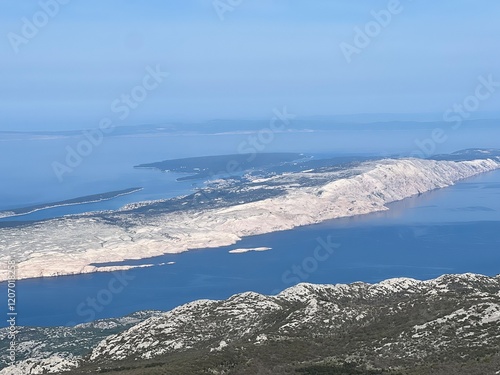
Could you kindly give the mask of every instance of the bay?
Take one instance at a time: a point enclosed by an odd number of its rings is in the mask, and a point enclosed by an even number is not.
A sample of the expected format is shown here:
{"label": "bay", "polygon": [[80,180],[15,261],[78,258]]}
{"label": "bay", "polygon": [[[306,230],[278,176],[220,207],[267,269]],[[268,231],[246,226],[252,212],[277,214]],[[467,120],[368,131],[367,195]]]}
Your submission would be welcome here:
{"label": "bay", "polygon": [[[394,277],[434,278],[446,273],[461,273],[470,272],[492,275],[500,274],[500,170],[463,181],[452,187],[438,190],[391,204],[389,211],[331,221],[306,227],[245,238],[235,245],[212,249],[203,249],[122,264],[156,264],[152,267],[135,269],[122,273],[105,273],[24,280],[17,283],[18,299],[18,324],[43,326],[70,325],[100,318],[123,316],[134,311],[150,309],[167,310],[196,299],[223,299],[233,294],[250,290],[262,293],[276,293],[298,282],[326,283],[375,282]],[[231,249],[269,247],[270,251],[229,254]],[[0,286],[0,293],[5,293],[5,283]]]}

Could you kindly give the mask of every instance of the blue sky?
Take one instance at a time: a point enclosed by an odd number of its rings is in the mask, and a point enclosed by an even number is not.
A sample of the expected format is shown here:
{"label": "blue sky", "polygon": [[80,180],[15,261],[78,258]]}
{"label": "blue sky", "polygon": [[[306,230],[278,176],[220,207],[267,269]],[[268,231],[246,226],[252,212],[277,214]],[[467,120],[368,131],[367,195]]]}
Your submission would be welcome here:
{"label": "blue sky", "polygon": [[[175,121],[202,121],[217,118],[268,118],[273,108],[286,106],[294,113],[301,116],[372,113],[434,113],[438,118],[454,103],[473,93],[480,75],[500,78],[500,51],[498,47],[500,2],[493,0],[400,1],[401,12],[392,16],[390,21],[348,64],[339,46],[343,42],[353,44],[356,26],[362,29],[374,19],[371,11],[387,10],[389,1],[367,0],[243,0],[220,20],[211,0],[150,0],[142,2],[129,0],[73,0],[59,8],[59,12],[15,53],[9,40],[9,32],[22,36],[23,17],[30,20],[42,9],[40,4],[57,0],[27,1],[0,0],[0,130],[59,129],[96,128],[100,119],[109,115],[112,102],[142,82],[148,66],[155,67],[159,64],[170,75],[119,124],[126,125]],[[481,103],[479,111],[500,112],[500,93]]]}

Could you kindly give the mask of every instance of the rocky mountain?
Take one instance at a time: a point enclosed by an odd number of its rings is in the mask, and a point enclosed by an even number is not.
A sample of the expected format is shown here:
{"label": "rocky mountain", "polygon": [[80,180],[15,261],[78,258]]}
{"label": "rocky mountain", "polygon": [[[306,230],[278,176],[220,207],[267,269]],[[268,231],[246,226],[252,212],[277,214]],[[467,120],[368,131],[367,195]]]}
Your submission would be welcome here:
{"label": "rocky mountain", "polygon": [[[169,253],[177,253],[195,249],[233,245],[243,237],[285,230],[338,218],[386,210],[387,204],[432,190],[449,186],[460,180],[500,168],[500,159],[489,151],[480,157],[473,153],[473,159],[460,161],[416,159],[412,158],[372,160],[343,166],[334,165],[281,174],[249,175],[243,181],[226,180],[192,195],[154,202],[135,203],[117,211],[72,216],[0,229],[0,254],[11,257],[17,263],[17,275],[20,279],[129,269],[133,266],[118,263],[132,259],[145,259]],[[7,270],[0,270],[0,281],[7,279]],[[113,262],[114,266],[104,265]]]}
{"label": "rocky mountain", "polygon": [[8,349],[10,341],[9,334],[9,328],[0,328],[0,370],[0,374],[32,374],[53,373],[59,371],[68,370],[78,366],[83,356],[87,355],[89,351],[103,339],[113,334],[119,333],[153,316],[161,313],[157,311],[143,311],[119,318],[99,320],[70,327],[63,326],[59,327],[17,327],[16,336],[16,366],[7,367],[10,362]]}
{"label": "rocky mountain", "polygon": [[[486,375],[500,374],[500,276],[490,277],[474,274],[446,275],[433,280],[423,281],[404,278],[386,280],[376,284],[359,283],[332,285],[299,284],[272,297],[250,292],[235,295],[224,301],[201,300],[184,305],[165,313],[157,314],[107,337],[92,347],[86,354],[67,351],[64,356],[72,355],[78,367],[73,367],[67,374],[111,373],[116,374],[369,374],[449,374]],[[33,374],[42,372],[20,372],[13,368],[6,368],[0,374]],[[45,336],[46,346],[50,347],[52,338]]]}

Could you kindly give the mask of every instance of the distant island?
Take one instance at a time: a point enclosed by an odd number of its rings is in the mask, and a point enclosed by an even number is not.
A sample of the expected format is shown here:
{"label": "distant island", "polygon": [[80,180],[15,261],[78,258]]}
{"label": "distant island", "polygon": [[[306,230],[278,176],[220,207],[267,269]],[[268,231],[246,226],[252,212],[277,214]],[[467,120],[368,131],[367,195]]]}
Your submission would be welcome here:
{"label": "distant island", "polygon": [[260,252],[265,251],[272,250],[272,248],[266,247],[258,247],[254,248],[241,248],[230,250],[229,253],[234,254],[240,254],[250,252]]}
{"label": "distant island", "polygon": [[432,160],[443,161],[453,161],[457,162],[470,160],[475,159],[479,159],[496,158],[500,157],[500,150],[496,149],[483,149],[471,148],[457,151],[449,154],[443,154],[435,155],[428,158]]}
{"label": "distant island", "polygon": [[[452,185],[458,181],[483,173],[500,169],[499,151],[473,149],[455,153],[450,157],[468,160],[458,161],[404,158],[361,161],[353,159],[329,160],[302,159],[288,163],[281,163],[249,171],[235,179],[216,180],[191,194],[157,201],[131,203],[116,211],[100,212],[65,217],[17,227],[1,227],[0,232],[4,247],[9,255],[17,258],[17,278],[22,279],[119,270],[129,266],[96,267],[94,263],[105,263],[147,258],[191,250],[235,245],[241,238],[280,231],[323,222],[333,219],[387,210],[390,203]],[[117,194],[109,193],[88,198],[41,206],[46,207],[109,198]],[[7,279],[7,270],[0,270],[0,282]],[[284,160],[282,156],[270,160]],[[226,154],[221,160],[230,160]],[[201,166],[193,162],[190,167]],[[297,157],[303,154],[292,154]]]}
{"label": "distant island", "polygon": [[245,154],[235,154],[197,157],[185,158],[168,160],[146,164],[137,165],[133,168],[154,168],[164,172],[185,173],[190,175],[178,178],[177,181],[181,181],[199,179],[219,175],[226,175],[230,176],[249,169],[265,167],[288,162],[299,160],[304,158],[304,154],[296,153],[264,153],[254,154],[249,153]]}
{"label": "distant island", "polygon": [[101,201],[113,199],[120,196],[134,193],[143,189],[142,187],[135,187],[122,190],[108,192],[85,196],[62,201],[47,203],[3,211],[0,211],[0,218],[5,218],[15,216],[27,215],[37,211],[64,206],[84,204],[100,202]]}

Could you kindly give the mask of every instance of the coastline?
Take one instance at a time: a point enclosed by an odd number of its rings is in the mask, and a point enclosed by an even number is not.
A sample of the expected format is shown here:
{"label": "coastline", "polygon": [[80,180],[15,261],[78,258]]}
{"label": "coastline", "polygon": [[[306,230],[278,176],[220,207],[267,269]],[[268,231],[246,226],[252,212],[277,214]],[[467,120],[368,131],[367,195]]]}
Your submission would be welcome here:
{"label": "coastline", "polygon": [[[397,201],[432,190],[449,186],[462,179],[500,168],[500,162],[491,159],[460,162],[442,162],[415,159],[387,160],[362,163],[363,173],[353,177],[336,180],[318,188],[306,188],[290,189],[286,195],[224,208],[166,214],[150,219],[142,218],[139,226],[132,231],[91,218],[74,218],[56,219],[17,231],[5,229],[1,232],[12,239],[20,233],[30,239],[24,242],[17,241],[11,253],[18,263],[18,274],[20,279],[109,271],[116,270],[90,265],[94,263],[117,262],[129,259],[143,259],[170,253],[178,253],[199,248],[211,248],[232,245],[243,237],[285,230],[337,218],[359,215],[388,209],[385,204]],[[87,239],[84,243],[75,243],[73,238]],[[0,281],[5,281],[6,274],[0,272]],[[8,237],[2,243],[10,242]]]}
{"label": "coastline", "polygon": [[[97,203],[110,200],[117,198],[121,196],[129,195],[135,193],[144,189],[145,188],[139,187],[141,188],[134,188],[118,191],[116,195],[112,195],[112,196],[94,200],[90,200],[79,202],[70,202],[72,201],[85,198],[85,197],[77,198],[70,200],[52,203],[48,203],[44,206],[40,207],[36,206],[31,206],[37,208],[31,209],[31,207],[22,208],[11,210],[0,211],[0,219],[4,219],[12,217],[24,216],[40,211],[61,207],[82,205],[86,204]],[[106,192],[108,193],[97,194],[93,195],[87,197],[91,197],[101,195],[111,194],[116,192]],[[20,213],[16,213],[16,212],[24,209],[30,209],[30,211]],[[64,203],[69,202],[71,203]]]}
{"label": "coastline", "polygon": [[249,252],[259,252],[272,250],[272,248],[268,247],[257,247],[255,248],[240,248],[229,250],[228,253],[233,254],[241,254]]}

